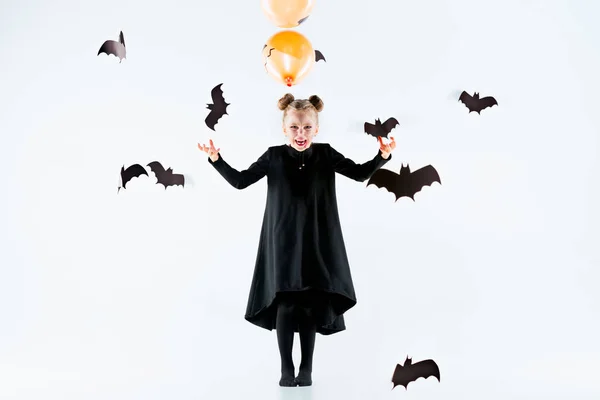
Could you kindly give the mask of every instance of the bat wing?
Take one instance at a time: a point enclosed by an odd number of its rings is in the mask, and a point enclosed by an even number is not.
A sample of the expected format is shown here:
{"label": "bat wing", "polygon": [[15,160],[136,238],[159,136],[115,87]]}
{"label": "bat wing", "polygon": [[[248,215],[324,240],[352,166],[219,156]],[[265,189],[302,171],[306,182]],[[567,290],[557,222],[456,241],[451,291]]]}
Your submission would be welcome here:
{"label": "bat wing", "polygon": [[382,126],[365,122],[364,127],[364,132],[368,134],[377,138],[382,137],[386,137],[387,139],[387,133],[383,131]]}
{"label": "bat wing", "polygon": [[414,200],[414,196],[417,192],[421,191],[424,186],[431,186],[435,182],[441,183],[440,177],[436,169],[432,165],[428,165],[411,173],[409,177],[409,181],[407,187],[407,191],[409,192],[409,196]]}
{"label": "bat wing", "polygon": [[481,98],[479,102],[480,108],[482,110],[486,108],[491,107],[494,105],[498,105],[498,104],[495,98],[490,96],[482,98]]}
{"label": "bat wing", "polygon": [[148,164],[148,165],[153,173],[155,174],[157,179],[157,183],[163,183],[163,180],[166,175],[166,171],[160,162],[156,161],[154,161]]}
{"label": "bat wing", "polygon": [[222,88],[221,90],[222,83],[213,88],[211,92],[211,97],[216,110],[219,110],[222,114],[226,114],[226,109],[229,104],[230,103],[226,103],[224,98]]}
{"label": "bat wing", "polygon": [[97,55],[99,55],[102,53],[111,54],[115,55],[115,48],[118,43],[112,40],[106,40],[102,45],[99,50]]}
{"label": "bat wing", "polygon": [[405,180],[398,174],[390,170],[386,169],[379,169],[372,175],[367,184],[368,185],[373,184],[380,188],[384,188],[395,195],[397,201],[401,197],[406,196],[410,196],[410,187]]}
{"label": "bat wing", "polygon": [[377,136],[376,134],[377,130],[377,126],[373,124],[366,122],[364,124],[364,132],[368,134],[373,136]]}
{"label": "bat wing", "polygon": [[170,186],[180,185],[184,187],[185,180],[183,175],[181,174],[173,174],[172,172],[168,171],[165,174],[158,183],[162,184],[165,188],[165,190]]}
{"label": "bat wing", "polygon": [[433,376],[440,382],[440,373],[438,365],[433,360],[429,359],[430,360],[424,360],[413,364],[408,368],[411,373],[409,374],[413,377],[413,381],[419,378],[426,378]]}
{"label": "bat wing", "polygon": [[406,390],[409,383],[413,381],[410,371],[405,368],[399,364],[397,364],[392,377],[392,381],[393,385],[392,390],[397,386],[404,386]]}
{"label": "bat wing", "polygon": [[147,171],[139,164],[134,164],[126,169],[122,168],[121,171],[122,187],[126,189],[126,185],[132,178],[141,176],[142,175],[148,175]]}
{"label": "bat wing", "polygon": [[108,40],[103,43],[97,54],[105,53],[108,55],[113,55],[117,57],[121,60],[126,58],[126,50],[123,44],[120,43],[113,40]]}
{"label": "bat wing", "polygon": [[463,91],[459,97],[459,101],[463,103],[470,111],[474,111],[474,107],[476,102],[472,96],[470,95],[465,91]]}
{"label": "bat wing", "polygon": [[318,50],[315,50],[315,62],[322,60],[326,62],[326,60],[322,53]]}
{"label": "bat wing", "polygon": [[174,185],[180,185],[183,187],[185,187],[185,178],[183,174],[172,174],[171,177],[170,181],[169,186]]}
{"label": "bat wing", "polygon": [[386,134],[386,138],[388,133],[398,125],[399,125],[399,123],[396,118],[392,117],[388,119],[383,123],[383,130]]}
{"label": "bat wing", "polygon": [[224,115],[214,110],[212,110],[208,115],[205,120],[206,125],[212,130],[215,131],[215,126],[220,118]]}

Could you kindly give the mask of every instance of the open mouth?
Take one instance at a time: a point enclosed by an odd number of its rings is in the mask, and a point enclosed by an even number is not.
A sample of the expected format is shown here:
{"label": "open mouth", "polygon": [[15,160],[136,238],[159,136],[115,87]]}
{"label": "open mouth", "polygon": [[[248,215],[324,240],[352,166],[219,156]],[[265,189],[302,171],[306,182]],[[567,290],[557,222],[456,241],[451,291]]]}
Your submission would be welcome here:
{"label": "open mouth", "polygon": [[307,143],[307,140],[301,140],[295,139],[295,141],[296,145],[300,147],[304,147]]}

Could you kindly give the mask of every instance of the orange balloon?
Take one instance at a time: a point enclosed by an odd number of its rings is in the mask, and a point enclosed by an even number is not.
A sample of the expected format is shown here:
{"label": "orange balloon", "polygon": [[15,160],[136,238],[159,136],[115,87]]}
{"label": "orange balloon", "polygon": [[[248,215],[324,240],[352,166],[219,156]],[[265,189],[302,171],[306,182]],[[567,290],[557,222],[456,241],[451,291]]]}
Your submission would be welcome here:
{"label": "orange balloon", "polygon": [[264,45],[262,55],[265,67],[268,73],[278,81],[282,82],[289,87],[298,83],[308,74],[315,62],[315,52],[309,40],[305,36],[295,31],[289,30],[285,30],[277,33],[268,39],[267,43]]}
{"label": "orange balloon", "polygon": [[281,28],[290,28],[298,26],[308,18],[314,6],[314,0],[261,0],[261,6],[266,16],[277,26]]}

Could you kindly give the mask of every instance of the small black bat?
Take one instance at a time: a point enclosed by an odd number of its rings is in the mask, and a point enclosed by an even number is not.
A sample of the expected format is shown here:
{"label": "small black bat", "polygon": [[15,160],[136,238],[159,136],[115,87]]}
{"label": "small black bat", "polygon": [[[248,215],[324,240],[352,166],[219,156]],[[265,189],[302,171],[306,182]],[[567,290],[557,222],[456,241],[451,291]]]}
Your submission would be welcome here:
{"label": "small black bat", "polygon": [[418,192],[425,186],[429,186],[435,182],[441,183],[439,175],[433,166],[429,165],[415,171],[411,173],[408,163],[406,167],[402,165],[399,174],[387,169],[380,169],[375,172],[368,181],[367,186],[373,184],[380,188],[384,188],[395,195],[396,201],[402,197],[409,197],[415,202],[414,195]]}
{"label": "small black bat", "polygon": [[322,60],[326,62],[326,60],[322,53],[318,50],[315,50],[315,62]]}
{"label": "small black bat", "polygon": [[132,178],[137,177],[144,175],[148,176],[147,171],[139,164],[133,164],[126,169],[122,165],[121,172],[121,186],[118,187],[118,193],[121,188],[125,189],[127,184]]}
{"label": "small black bat", "polygon": [[121,30],[119,37],[119,41],[109,40],[105,41],[99,50],[98,55],[102,53],[109,55],[113,55],[119,58],[121,63],[122,59],[126,59],[126,50],[123,32]]}
{"label": "small black bat", "polygon": [[440,382],[440,373],[438,365],[432,359],[425,360],[412,364],[412,359],[407,357],[404,366],[397,364],[393,374],[392,381],[393,385],[392,390],[399,385],[403,385],[406,390],[409,383],[415,381],[419,378],[426,378],[433,376],[437,378]]}
{"label": "small black bat", "polygon": [[297,23],[299,25],[306,21],[309,17],[310,15],[307,16],[299,20]]}
{"label": "small black bat", "polygon": [[466,91],[463,91],[459,97],[459,101],[465,104],[465,106],[469,109],[469,113],[474,111],[479,114],[484,109],[498,104],[495,98],[490,96],[481,98],[479,97],[479,93],[475,92],[473,96],[469,95]]}
{"label": "small black bat", "polygon": [[211,110],[205,120],[207,126],[214,131],[215,130],[215,126],[220,118],[227,113],[227,108],[230,103],[225,102],[225,101],[221,87],[223,82],[212,89],[211,94],[213,104],[207,104],[207,108]]}
{"label": "small black bat", "polygon": [[165,170],[161,163],[157,161],[150,162],[148,165],[156,176],[157,180],[157,184],[163,184],[166,190],[168,186],[179,185],[185,187],[185,182],[184,175],[180,174],[173,174],[172,167]]}
{"label": "small black bat", "polygon": [[399,123],[395,118],[391,117],[382,124],[379,118],[375,120],[375,125],[367,122],[364,123],[364,131],[368,134],[378,138],[383,137],[387,138],[390,131],[396,127]]}

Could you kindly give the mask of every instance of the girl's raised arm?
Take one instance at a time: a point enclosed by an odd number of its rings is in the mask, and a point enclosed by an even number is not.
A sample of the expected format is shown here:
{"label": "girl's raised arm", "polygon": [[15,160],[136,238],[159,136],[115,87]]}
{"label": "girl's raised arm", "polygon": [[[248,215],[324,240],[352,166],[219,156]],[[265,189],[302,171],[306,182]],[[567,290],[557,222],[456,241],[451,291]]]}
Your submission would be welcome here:
{"label": "girl's raised arm", "polygon": [[360,164],[355,163],[352,159],[347,158],[329,145],[331,160],[333,165],[334,171],[356,181],[363,182],[370,178],[373,174],[391,159],[391,153],[387,159],[382,158],[381,149],[373,159],[364,163]]}
{"label": "girl's raised arm", "polygon": [[[235,188],[241,190],[255,183],[264,177],[268,171],[270,160],[270,148],[267,151],[245,170],[239,171],[229,165],[218,152],[218,149],[215,149],[211,139],[210,146],[198,145],[199,149],[208,153],[209,155],[208,162]],[[210,149],[207,152],[206,148]]]}

